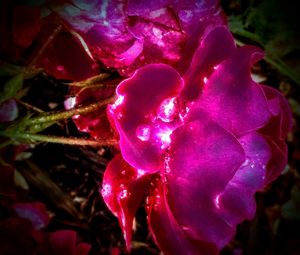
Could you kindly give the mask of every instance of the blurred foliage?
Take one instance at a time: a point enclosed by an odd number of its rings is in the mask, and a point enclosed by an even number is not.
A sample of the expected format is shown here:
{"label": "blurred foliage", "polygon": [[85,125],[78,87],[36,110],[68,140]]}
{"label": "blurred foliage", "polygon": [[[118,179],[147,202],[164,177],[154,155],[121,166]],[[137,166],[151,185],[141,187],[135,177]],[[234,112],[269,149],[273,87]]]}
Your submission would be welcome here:
{"label": "blurred foliage", "polygon": [[233,0],[231,1],[223,1],[224,7],[230,15],[229,18],[229,23],[231,31],[235,34],[238,41],[242,43],[255,43],[264,48],[266,55],[265,59],[283,74],[287,76],[292,80],[300,85],[300,63],[299,59],[300,51],[300,38],[299,34],[300,28],[300,24],[298,16],[298,1],[294,0],[287,1],[275,0],[250,0],[246,1],[242,0]]}

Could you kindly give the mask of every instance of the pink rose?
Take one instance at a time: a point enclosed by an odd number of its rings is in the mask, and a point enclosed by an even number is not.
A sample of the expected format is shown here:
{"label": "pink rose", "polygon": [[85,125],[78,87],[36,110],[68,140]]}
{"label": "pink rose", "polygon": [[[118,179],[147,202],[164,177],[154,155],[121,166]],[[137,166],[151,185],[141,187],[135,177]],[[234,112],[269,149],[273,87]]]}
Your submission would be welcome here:
{"label": "pink rose", "polygon": [[287,160],[287,148],[284,141],[291,127],[291,112],[283,96],[274,89],[255,83],[250,77],[250,66],[263,57],[263,52],[256,47],[248,46],[237,48],[231,35],[225,27],[220,26],[212,30],[204,38],[196,51],[187,71],[182,76],[171,66],[163,64],[152,64],[137,70],[133,76],[121,82],[117,88],[117,99],[114,104],[109,106],[108,113],[120,137],[120,148],[122,156],[116,156],[106,168],[101,192],[106,203],[111,210],[119,219],[128,248],[130,248],[131,233],[133,217],[143,198],[147,196],[147,207],[149,226],[155,241],[165,254],[215,254],[230,241],[235,232],[236,225],[245,219],[251,219],[254,215],[256,207],[254,193],[275,179],[282,172]]}
{"label": "pink rose", "polygon": [[101,60],[106,66],[117,68],[122,75],[127,76],[134,72],[137,69],[147,64],[154,63],[167,63],[175,67],[180,71],[185,71],[198,45],[198,42],[205,33],[217,25],[221,25],[225,24],[225,18],[219,5],[219,1],[213,0],[197,1],[199,0],[187,1],[168,0],[150,1],[120,0],[107,1],[103,0],[84,0],[86,1],[73,0],[71,3],[57,9],[57,13],[76,31],[83,37],[91,51],[93,56]]}

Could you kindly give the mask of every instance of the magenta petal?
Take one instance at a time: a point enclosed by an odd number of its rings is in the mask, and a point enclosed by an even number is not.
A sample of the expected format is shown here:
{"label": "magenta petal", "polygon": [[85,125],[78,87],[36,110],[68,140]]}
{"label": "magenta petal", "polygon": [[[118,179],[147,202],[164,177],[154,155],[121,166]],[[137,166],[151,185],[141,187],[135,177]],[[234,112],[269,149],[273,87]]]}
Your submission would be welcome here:
{"label": "magenta petal", "polygon": [[268,101],[268,103],[272,116],[269,122],[266,126],[262,128],[260,132],[268,136],[274,137],[276,139],[280,139],[284,140],[287,136],[291,129],[292,125],[292,113],[288,103],[284,96],[278,91],[270,87],[266,86],[262,86],[264,92]]}
{"label": "magenta petal", "polygon": [[287,156],[288,148],[285,142],[286,141],[278,140],[271,140],[270,138],[266,137],[267,140],[271,149],[272,157],[270,161],[267,166],[266,183],[267,184],[276,179],[282,172],[287,164],[288,159]]}
{"label": "magenta petal", "polygon": [[262,135],[255,133],[251,133],[239,138],[239,141],[245,150],[246,158],[244,162],[238,170],[232,179],[225,188],[224,192],[217,196],[216,205],[220,209],[220,213],[226,220],[229,224],[234,225],[239,223],[245,219],[251,219],[254,215],[256,207],[254,196],[255,192],[264,187],[266,177],[267,165],[271,157],[271,153],[269,145]]}
{"label": "magenta petal", "polygon": [[137,1],[113,0],[111,1],[76,1],[76,5],[68,4],[59,10],[59,15],[68,22],[71,27],[82,35],[93,52],[94,56],[99,58],[106,66],[117,68],[122,75],[128,76],[141,67],[153,63],[165,63],[174,66],[182,73],[186,70],[193,55],[198,46],[198,42],[205,31],[212,29],[215,25],[224,25],[226,22],[218,1],[214,0],[200,2],[196,0],[190,1],[159,0],[154,2],[148,1]]}
{"label": "magenta petal", "polygon": [[118,98],[114,105],[110,105],[109,112],[110,116],[114,120],[116,128],[119,132],[120,138],[120,146],[123,157],[128,163],[138,169],[142,169],[151,172],[156,172],[163,166],[162,153],[162,146],[160,137],[160,133],[168,131],[163,129],[168,129],[168,123],[160,125],[157,115],[160,107],[164,100],[170,99],[178,94],[183,85],[182,79],[174,69],[164,64],[152,64],[138,70],[131,78],[124,81],[118,86],[117,91]]}
{"label": "magenta petal", "polygon": [[104,174],[101,193],[106,204],[109,208],[118,218],[123,231],[124,238],[126,242],[127,248],[130,251],[130,246],[131,240],[133,219],[136,211],[139,207],[145,195],[146,190],[149,180],[147,176],[144,176],[145,172],[141,170],[137,170],[133,168],[125,161],[123,159],[121,155],[117,155],[108,165]]}
{"label": "magenta petal", "polygon": [[15,120],[18,116],[18,107],[16,101],[12,99],[10,99],[0,104],[0,122],[6,122]]}
{"label": "magenta petal", "polygon": [[81,242],[78,242],[77,238],[77,234],[75,231],[69,230],[59,230],[59,231],[48,233],[45,241],[45,245],[44,245],[42,254],[48,255],[54,255],[52,254],[61,255],[88,255],[91,248],[89,244]]}
{"label": "magenta petal", "polygon": [[[80,115],[76,115],[72,118],[76,126],[80,131],[89,133],[93,138],[97,139],[101,139],[110,138],[114,136],[114,131],[113,131],[106,114],[106,108],[101,108],[97,110],[87,114]],[[77,106],[77,107],[103,101],[103,100],[108,98],[114,94],[114,88],[98,89],[100,88],[87,88],[81,90],[74,96],[69,97],[65,102],[65,109],[71,109]]]}
{"label": "magenta petal", "polygon": [[261,50],[255,47],[247,46],[237,48],[230,58],[221,64],[220,64],[218,68],[208,79],[206,85],[203,89],[203,93],[198,101],[199,106],[211,116],[213,120],[220,124],[221,126],[237,135],[243,134],[250,131],[260,128],[267,123],[270,118],[270,112],[263,92],[261,86],[252,81],[250,74],[250,65],[261,58],[263,55]]}
{"label": "magenta petal", "polygon": [[201,241],[193,241],[186,236],[183,230],[174,217],[167,203],[165,196],[165,192],[164,188],[160,185],[161,187],[157,188],[154,193],[149,199],[151,203],[148,210],[148,219],[150,230],[153,236],[155,241],[165,255],[181,254],[196,255],[212,255],[217,254],[217,249],[211,244],[206,243]]}
{"label": "magenta petal", "polygon": [[33,203],[18,203],[13,205],[13,207],[17,215],[22,218],[28,219],[32,224],[36,230],[39,230],[45,228],[48,224],[50,220],[49,215],[44,204],[37,202]]}
{"label": "magenta petal", "polygon": [[229,133],[214,122],[209,120],[204,117],[199,116],[197,121],[190,122],[174,131],[171,137],[172,141],[170,151],[169,170],[167,167],[168,192],[168,200],[172,211],[178,223],[184,227],[191,237],[213,243],[219,248],[225,245],[233,234],[235,229],[224,221],[217,213],[217,209],[214,202],[216,196],[223,191],[227,184],[234,175],[236,171],[245,159],[244,151],[236,138]]}
{"label": "magenta petal", "polygon": [[235,48],[235,44],[232,36],[228,30],[225,26],[219,26],[210,31],[202,41],[200,45],[194,55],[192,61],[188,70],[184,75],[184,80],[186,85],[182,92],[182,95],[185,100],[192,100],[196,99],[199,95],[200,91],[205,84],[205,79],[207,79],[214,70],[218,68],[218,64],[219,64],[226,59],[231,55]]}

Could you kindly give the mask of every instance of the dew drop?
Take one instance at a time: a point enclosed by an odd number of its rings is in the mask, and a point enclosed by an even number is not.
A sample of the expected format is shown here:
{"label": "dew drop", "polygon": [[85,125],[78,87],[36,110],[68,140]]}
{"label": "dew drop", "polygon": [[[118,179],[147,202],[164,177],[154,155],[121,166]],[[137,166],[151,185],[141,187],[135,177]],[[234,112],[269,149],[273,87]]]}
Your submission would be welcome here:
{"label": "dew drop", "polygon": [[174,96],[173,98],[169,98],[163,101],[160,105],[158,109],[158,113],[157,114],[160,119],[165,122],[170,122],[174,120],[178,112],[178,108],[177,104],[176,99]]}
{"label": "dew drop", "polygon": [[141,177],[146,174],[146,171],[141,169],[137,169],[137,178]]}
{"label": "dew drop", "polygon": [[114,110],[120,105],[124,102],[125,97],[122,95],[118,95],[118,96],[115,102],[113,102],[115,103],[111,105],[111,109]]}
{"label": "dew drop", "polygon": [[124,189],[120,192],[119,197],[120,199],[124,199],[128,197],[128,193],[127,189]]}
{"label": "dew drop", "polygon": [[112,192],[112,188],[110,184],[104,184],[101,191],[102,196],[105,197],[110,196]]}
{"label": "dew drop", "polygon": [[136,134],[137,138],[141,140],[142,141],[148,141],[150,138],[151,131],[150,130],[150,126],[146,125],[141,125],[139,126],[138,126],[136,130]]}

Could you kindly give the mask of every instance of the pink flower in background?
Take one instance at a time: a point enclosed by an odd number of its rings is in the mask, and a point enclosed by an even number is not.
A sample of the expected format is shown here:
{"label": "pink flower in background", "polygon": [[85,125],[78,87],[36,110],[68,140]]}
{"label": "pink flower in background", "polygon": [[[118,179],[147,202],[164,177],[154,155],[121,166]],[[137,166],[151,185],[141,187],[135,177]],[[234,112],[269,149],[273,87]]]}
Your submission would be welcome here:
{"label": "pink flower in background", "polygon": [[230,241],[235,232],[236,225],[245,219],[252,219],[256,209],[254,193],[269,183],[281,173],[287,161],[287,148],[284,141],[291,127],[291,112],[283,96],[274,89],[257,84],[250,77],[250,66],[263,57],[262,50],[248,45],[237,49],[227,28],[221,26],[213,29],[203,38],[186,72],[182,76],[171,66],[163,64],[154,64],[141,68],[130,78],[120,83],[117,89],[117,99],[114,104],[109,106],[108,112],[120,137],[120,148],[122,156],[116,156],[107,167],[104,177],[101,192],[105,201],[110,209],[119,219],[128,248],[130,248],[132,222],[135,212],[146,195],[149,226],[155,241],[165,254],[215,254]]}
{"label": "pink flower in background", "polygon": [[78,32],[84,39],[91,51],[93,56],[100,59],[107,67],[112,67],[117,68],[122,75],[128,76],[137,69],[147,64],[154,63],[167,63],[175,67],[181,72],[185,71],[202,36],[217,25],[225,24],[225,18],[219,5],[219,1],[213,0],[198,1],[200,0],[186,1],[169,0],[151,1],[119,0],[108,1],[104,0],[83,1],[75,0],[70,3],[55,9],[62,18],[67,21],[71,28]]}

